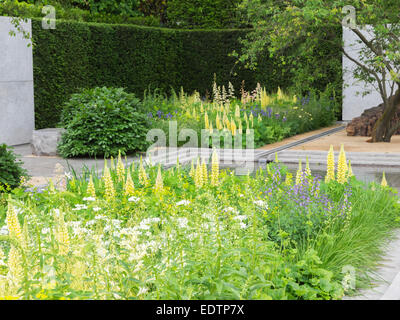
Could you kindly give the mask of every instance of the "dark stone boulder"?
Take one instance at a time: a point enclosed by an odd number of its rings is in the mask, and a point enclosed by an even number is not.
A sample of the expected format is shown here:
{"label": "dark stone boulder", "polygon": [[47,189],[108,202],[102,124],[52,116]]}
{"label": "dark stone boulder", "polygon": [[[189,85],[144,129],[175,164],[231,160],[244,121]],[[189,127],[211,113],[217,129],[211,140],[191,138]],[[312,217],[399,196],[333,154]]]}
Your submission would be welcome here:
{"label": "dark stone boulder", "polygon": [[[382,103],[379,106],[368,109],[363,112],[361,116],[354,118],[347,126],[346,130],[348,136],[371,136],[374,127],[378,119],[382,116],[384,108]],[[400,106],[395,117],[392,121],[394,123],[392,124],[400,122]],[[400,134],[400,127],[399,129],[396,134]]]}

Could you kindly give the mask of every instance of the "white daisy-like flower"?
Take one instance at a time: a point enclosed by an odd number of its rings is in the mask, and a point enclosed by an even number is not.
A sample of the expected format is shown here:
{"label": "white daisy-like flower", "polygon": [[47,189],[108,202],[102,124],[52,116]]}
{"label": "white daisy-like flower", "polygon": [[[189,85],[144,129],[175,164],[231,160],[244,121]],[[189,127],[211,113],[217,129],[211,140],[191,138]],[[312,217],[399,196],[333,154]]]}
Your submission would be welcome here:
{"label": "white daisy-like flower", "polygon": [[67,179],[70,180],[73,178],[72,174],[69,172],[65,172],[64,174]]}
{"label": "white daisy-like flower", "polygon": [[50,232],[50,228],[43,228],[41,231],[42,234],[46,234]]}
{"label": "white daisy-like flower", "polygon": [[245,215],[240,215],[236,216],[232,219],[242,221],[247,219],[248,217]]}
{"label": "white daisy-like flower", "polygon": [[97,212],[101,210],[102,209],[98,207],[94,207],[93,210],[93,211]]}
{"label": "white daisy-like flower", "polygon": [[227,207],[222,210],[225,212],[227,212],[238,213],[238,212],[235,208],[231,207]]}
{"label": "white daisy-like flower", "polygon": [[140,198],[133,196],[128,199],[129,202],[133,202],[138,203],[136,202],[140,201]]}
{"label": "white daisy-like flower", "polygon": [[93,201],[97,200],[93,197],[87,197],[83,198],[83,201]]}
{"label": "white daisy-like flower", "polygon": [[190,204],[190,201],[188,200],[182,200],[176,203],[177,206],[185,205],[186,206]]}
{"label": "white daisy-like flower", "polygon": [[185,217],[181,217],[183,218],[177,218],[178,226],[181,228],[187,228],[188,226],[188,219]]}
{"label": "white daisy-like flower", "polygon": [[72,211],[77,211],[84,210],[88,208],[86,205],[81,204],[77,204],[76,203],[75,208],[72,209]]}
{"label": "white daisy-like flower", "polygon": [[244,223],[242,222],[241,221],[240,226],[243,230],[244,229],[248,226]]}
{"label": "white daisy-like flower", "polygon": [[255,204],[260,207],[267,209],[268,209],[268,205],[267,202],[266,202],[262,200],[256,200],[258,201],[254,201],[254,205]]}

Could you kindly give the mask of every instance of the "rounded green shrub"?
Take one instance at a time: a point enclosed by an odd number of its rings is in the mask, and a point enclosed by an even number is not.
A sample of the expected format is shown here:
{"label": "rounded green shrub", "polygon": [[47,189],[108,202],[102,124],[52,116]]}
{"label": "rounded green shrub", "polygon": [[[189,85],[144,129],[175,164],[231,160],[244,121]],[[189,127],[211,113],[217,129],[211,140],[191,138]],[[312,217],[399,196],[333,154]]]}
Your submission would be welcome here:
{"label": "rounded green shrub", "polygon": [[147,117],[143,114],[139,112],[141,103],[133,94],[126,93],[123,88],[116,88],[98,87],[93,89],[86,89],[77,94],[73,94],[62,110],[62,124],[66,130],[62,136],[58,149],[59,153],[64,157],[95,156],[116,156],[120,150],[124,154],[136,151],[143,151],[147,146],[146,135],[149,128],[149,123]]}
{"label": "rounded green shrub", "polygon": [[12,150],[5,144],[1,144],[0,147],[0,193],[3,191],[8,191],[15,188],[19,187],[21,183],[22,178],[28,178],[27,172],[22,166],[22,160],[17,160],[16,156]]}

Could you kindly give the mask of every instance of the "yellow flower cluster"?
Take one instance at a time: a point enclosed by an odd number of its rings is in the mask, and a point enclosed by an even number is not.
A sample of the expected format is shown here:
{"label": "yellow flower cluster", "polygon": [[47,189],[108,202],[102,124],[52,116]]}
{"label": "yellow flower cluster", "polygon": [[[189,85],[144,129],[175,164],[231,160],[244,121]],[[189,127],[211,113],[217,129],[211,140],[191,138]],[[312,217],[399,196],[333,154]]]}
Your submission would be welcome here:
{"label": "yellow flower cluster", "polygon": [[149,182],[146,172],[146,171],[143,165],[142,157],[140,158],[139,171],[139,181],[141,185],[147,186]]}
{"label": "yellow flower cluster", "polygon": [[302,168],[302,163],[300,158],[299,162],[298,171],[297,169],[296,178],[296,185],[297,185],[301,184],[302,178],[302,173],[303,175]]}
{"label": "yellow flower cluster", "polygon": [[70,243],[68,231],[66,224],[65,225],[64,215],[62,211],[58,211],[58,213],[55,217],[56,223],[55,236],[56,242],[57,240],[59,253],[61,255],[66,255],[69,251],[69,247]]}
{"label": "yellow flower cluster", "polygon": [[217,152],[214,150],[212,155],[211,174],[211,185],[216,186],[219,184],[219,160]]}
{"label": "yellow flower cluster", "polygon": [[338,166],[337,181],[341,184],[343,184],[347,182],[347,174],[348,170],[346,158],[346,154],[345,153],[343,144],[341,144],[341,147],[338,162]]}
{"label": "yellow flower cluster", "polygon": [[134,195],[134,189],[135,191],[134,185],[130,171],[128,169],[127,177],[125,185],[125,195],[130,196]]}
{"label": "yellow flower cluster", "polygon": [[308,179],[309,176],[310,178],[312,174],[309,164],[309,160],[307,155],[306,159],[306,163],[305,174]]}
{"label": "yellow flower cluster", "polygon": [[12,245],[8,254],[8,267],[11,278],[13,284],[16,288],[20,287],[24,277],[24,271],[23,266],[24,264],[22,255],[20,251],[16,246]]}
{"label": "yellow flower cluster", "polygon": [[383,174],[381,184],[382,187],[387,187],[388,185],[385,175],[385,172],[383,172]]}
{"label": "yellow flower cluster", "polygon": [[96,196],[96,192],[94,184],[92,175],[90,175],[86,193],[90,196],[95,198]]}
{"label": "yellow flower cluster", "polygon": [[122,161],[121,157],[121,153],[120,150],[118,155],[117,170],[117,177],[119,182],[120,182],[124,181],[125,175],[125,167]]}
{"label": "yellow flower cluster", "polygon": [[103,177],[105,188],[105,197],[107,201],[110,201],[115,198],[115,191],[113,181],[110,172],[109,168],[107,166],[107,162],[105,162],[105,166],[104,170]]}
{"label": "yellow flower cluster", "polygon": [[328,153],[327,160],[327,173],[325,178],[325,182],[327,183],[333,180],[335,180],[335,162],[333,146],[332,144]]}
{"label": "yellow flower cluster", "polygon": [[13,206],[9,200],[8,205],[8,209],[6,219],[7,225],[9,232],[10,236],[16,238],[19,242],[21,245],[23,241],[21,226],[18,220],[17,214],[14,207]]}
{"label": "yellow flower cluster", "polygon": [[197,162],[196,168],[195,170],[194,179],[195,185],[197,188],[201,188],[203,185],[203,168],[201,164],[200,165],[200,160],[198,157]]}
{"label": "yellow flower cluster", "polygon": [[285,182],[285,183],[287,186],[291,186],[293,181],[291,180],[293,180],[293,176],[292,174],[288,172],[286,175]]}
{"label": "yellow flower cluster", "polygon": [[161,170],[161,165],[159,165],[158,170],[158,171],[155,184],[154,190],[156,194],[161,194],[163,191],[163,180]]}

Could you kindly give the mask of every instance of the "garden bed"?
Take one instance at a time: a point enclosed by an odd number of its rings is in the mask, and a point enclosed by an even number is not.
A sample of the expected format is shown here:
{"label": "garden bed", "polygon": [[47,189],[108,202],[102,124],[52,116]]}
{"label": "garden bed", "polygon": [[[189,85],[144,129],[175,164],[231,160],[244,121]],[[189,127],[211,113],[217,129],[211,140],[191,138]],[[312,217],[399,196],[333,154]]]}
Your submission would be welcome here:
{"label": "garden bed", "polygon": [[353,290],[350,276],[342,273],[343,267],[350,266],[355,270],[357,288],[368,283],[368,272],[375,268],[382,252],[382,246],[399,224],[400,206],[391,188],[374,183],[367,185],[358,181],[346,170],[342,159],[339,165],[338,180],[326,182],[310,175],[308,165],[294,177],[280,162],[271,163],[252,176],[236,176],[229,170],[220,170],[215,154],[208,167],[202,160],[194,167],[175,167],[167,171],[155,166],[144,168],[142,164],[126,167],[121,160],[107,165],[101,178],[93,171],[87,171],[78,176],[61,177],[41,193],[28,193],[15,189],[10,197],[3,195],[0,204],[0,297],[34,299],[341,299],[345,293]]}

